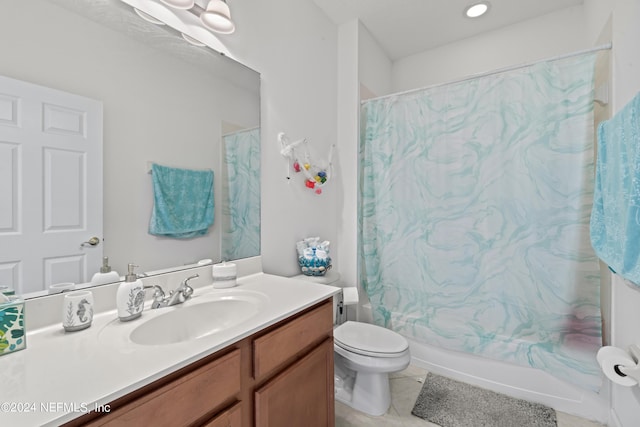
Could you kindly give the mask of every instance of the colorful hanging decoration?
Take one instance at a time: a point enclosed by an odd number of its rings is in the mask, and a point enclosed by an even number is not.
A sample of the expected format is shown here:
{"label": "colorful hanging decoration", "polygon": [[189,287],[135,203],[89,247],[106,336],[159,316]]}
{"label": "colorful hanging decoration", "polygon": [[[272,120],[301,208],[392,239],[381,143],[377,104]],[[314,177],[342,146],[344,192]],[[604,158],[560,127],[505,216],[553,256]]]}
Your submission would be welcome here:
{"label": "colorful hanging decoration", "polygon": [[289,141],[284,132],[280,132],[277,137],[281,147],[281,155],[287,158],[287,180],[291,180],[290,171],[292,168],[295,173],[302,173],[305,178],[305,186],[313,191],[318,195],[322,194],[322,187],[329,181],[332,170],[332,161],[334,146],[333,144],[330,148],[327,165],[323,164],[319,165],[311,161],[307,145],[307,139],[302,139],[292,142]]}

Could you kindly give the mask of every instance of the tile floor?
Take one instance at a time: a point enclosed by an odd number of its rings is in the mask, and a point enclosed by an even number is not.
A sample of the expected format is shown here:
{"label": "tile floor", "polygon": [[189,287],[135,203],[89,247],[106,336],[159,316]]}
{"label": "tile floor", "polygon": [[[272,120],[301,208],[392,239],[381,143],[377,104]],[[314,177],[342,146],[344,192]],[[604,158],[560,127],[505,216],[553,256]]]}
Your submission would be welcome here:
{"label": "tile floor", "polygon": [[[336,427],[359,427],[372,426],[395,427],[440,427],[410,414],[427,374],[426,370],[410,365],[406,370],[391,375],[390,381],[392,400],[391,407],[385,415],[378,417],[369,416],[354,410],[339,402],[335,402]],[[557,411],[558,427],[602,427],[601,424],[563,413]]]}

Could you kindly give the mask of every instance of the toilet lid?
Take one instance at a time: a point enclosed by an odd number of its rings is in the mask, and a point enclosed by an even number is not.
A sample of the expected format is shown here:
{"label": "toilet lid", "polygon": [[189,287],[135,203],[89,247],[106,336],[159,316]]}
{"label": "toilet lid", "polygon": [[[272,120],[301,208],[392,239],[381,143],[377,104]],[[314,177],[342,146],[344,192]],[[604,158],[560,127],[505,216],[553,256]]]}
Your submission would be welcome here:
{"label": "toilet lid", "polygon": [[336,344],[348,350],[359,354],[383,357],[391,357],[408,350],[408,343],[405,338],[395,332],[376,325],[358,322],[347,321],[334,330],[334,340]]}

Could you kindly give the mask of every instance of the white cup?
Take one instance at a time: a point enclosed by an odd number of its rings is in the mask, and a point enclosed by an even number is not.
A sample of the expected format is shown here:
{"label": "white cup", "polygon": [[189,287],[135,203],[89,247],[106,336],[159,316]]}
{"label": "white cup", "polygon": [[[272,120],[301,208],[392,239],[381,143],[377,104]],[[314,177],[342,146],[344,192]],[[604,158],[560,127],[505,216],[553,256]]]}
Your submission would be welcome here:
{"label": "white cup", "polygon": [[73,290],[75,289],[75,283],[71,282],[61,282],[63,283],[58,283],[50,285],[48,291],[49,294],[56,294]]}
{"label": "white cup", "polygon": [[213,288],[227,288],[236,286],[237,274],[237,267],[235,263],[230,263],[225,262],[218,264],[213,264],[211,272],[212,270]]}
{"label": "white cup", "polygon": [[63,302],[62,317],[62,321],[65,331],[77,331],[88,328],[91,324],[93,316],[93,296],[91,291],[82,290],[65,294]]}

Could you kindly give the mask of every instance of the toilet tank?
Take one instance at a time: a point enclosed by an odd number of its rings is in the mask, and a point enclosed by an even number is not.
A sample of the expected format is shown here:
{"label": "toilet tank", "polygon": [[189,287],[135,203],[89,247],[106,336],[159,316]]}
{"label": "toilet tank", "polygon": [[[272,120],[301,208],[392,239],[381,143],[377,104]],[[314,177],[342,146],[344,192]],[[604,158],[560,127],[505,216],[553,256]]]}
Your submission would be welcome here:
{"label": "toilet tank", "polygon": [[[348,305],[357,303],[357,292],[355,292],[356,301],[353,301],[355,288],[349,292],[349,298],[347,298],[347,302],[345,305],[345,292],[341,292],[333,296],[334,316],[334,325],[338,325],[341,324],[347,320],[347,312],[346,307]],[[303,280],[314,283],[338,287],[344,289],[344,285],[340,281],[340,275],[337,271],[330,270],[323,276],[308,276],[303,274],[293,277],[296,279]]]}

